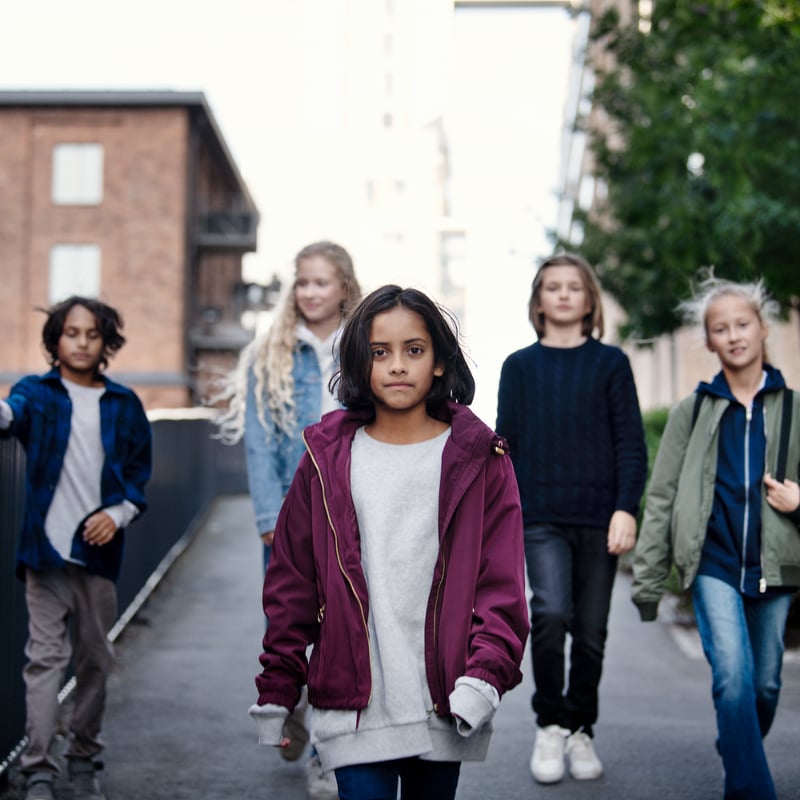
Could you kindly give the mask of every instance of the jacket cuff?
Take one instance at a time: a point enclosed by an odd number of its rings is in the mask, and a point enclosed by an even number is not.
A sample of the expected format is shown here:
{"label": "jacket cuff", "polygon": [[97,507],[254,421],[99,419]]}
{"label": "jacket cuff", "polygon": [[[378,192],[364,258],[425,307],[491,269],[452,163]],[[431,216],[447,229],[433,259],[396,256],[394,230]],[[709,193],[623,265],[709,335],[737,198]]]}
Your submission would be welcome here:
{"label": "jacket cuff", "polygon": [[636,603],[636,606],[639,612],[641,621],[644,622],[654,621],[657,617],[658,607],[658,601]]}
{"label": "jacket cuff", "polygon": [[256,526],[259,536],[270,531],[274,531],[277,523],[277,518],[278,514],[273,512],[261,513],[256,516]]}
{"label": "jacket cuff", "polygon": [[450,712],[455,716],[457,731],[462,737],[467,737],[492,719],[499,704],[499,693],[490,683],[474,677],[462,676],[456,680],[454,689],[449,696]]}
{"label": "jacket cuff", "polygon": [[14,417],[12,407],[4,400],[0,400],[0,430],[4,430],[7,431],[10,427]]}
{"label": "jacket cuff", "polygon": [[270,746],[279,746],[282,739],[283,725],[289,714],[288,708],[272,704],[261,706],[254,704],[249,709],[249,713],[256,723],[258,731],[259,743]]}

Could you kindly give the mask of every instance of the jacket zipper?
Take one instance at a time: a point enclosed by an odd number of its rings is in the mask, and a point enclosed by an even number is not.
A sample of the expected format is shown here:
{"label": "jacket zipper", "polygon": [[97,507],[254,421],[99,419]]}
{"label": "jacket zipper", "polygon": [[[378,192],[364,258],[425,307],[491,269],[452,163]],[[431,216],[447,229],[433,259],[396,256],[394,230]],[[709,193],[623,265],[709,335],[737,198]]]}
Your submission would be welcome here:
{"label": "jacket zipper", "polygon": [[[761,546],[759,556],[761,572],[761,576],[759,580],[758,589],[759,593],[765,593],[767,588],[764,566],[763,539],[763,512],[762,514],[762,527]],[[766,401],[762,407],[762,420],[763,428],[767,441],[765,445],[764,472],[767,468],[767,455],[768,435],[766,407]]]}
{"label": "jacket zipper", "polygon": [[[441,576],[436,588],[434,608],[433,631],[433,640],[434,652],[436,652],[438,640],[438,608],[446,572],[446,558],[443,545],[440,545],[441,551]],[[438,713],[438,704],[434,699],[433,708],[434,713]]]}
{"label": "jacket zipper", "polygon": [[740,591],[745,592],[746,561],[748,537],[748,530],[750,511],[750,479],[749,450],[750,428],[752,416],[752,405],[746,409],[746,422],[744,448],[744,471],[745,503],[743,519],[742,556],[742,562],[740,578]]}
{"label": "jacket zipper", "polygon": [[[368,645],[369,657],[370,665],[372,661],[371,656],[371,643],[367,624],[363,606],[357,593],[351,578],[343,566],[340,555],[338,534],[332,521],[327,500],[324,481],[320,468],[317,461],[308,445],[304,434],[302,434],[304,443],[320,480],[320,484],[322,491],[322,497],[327,519],[333,533],[338,566],[348,585],[358,605],[359,610]],[[367,703],[371,702],[372,694],[372,683],[370,680],[370,691]],[[318,619],[320,613],[324,616],[325,609],[323,606],[318,613]]]}

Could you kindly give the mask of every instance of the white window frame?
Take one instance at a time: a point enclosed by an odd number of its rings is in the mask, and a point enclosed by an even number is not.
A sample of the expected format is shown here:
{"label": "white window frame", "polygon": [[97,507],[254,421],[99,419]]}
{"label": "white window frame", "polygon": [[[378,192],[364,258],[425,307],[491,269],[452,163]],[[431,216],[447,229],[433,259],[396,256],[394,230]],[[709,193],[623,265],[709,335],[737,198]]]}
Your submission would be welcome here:
{"label": "white window frame", "polygon": [[55,145],[53,149],[52,192],[52,203],[59,205],[99,205],[103,199],[104,165],[104,147],[97,143],[61,143]]}
{"label": "white window frame", "polygon": [[48,295],[50,304],[57,303],[73,295],[78,295],[95,298],[99,296],[101,284],[101,249],[99,245],[86,243],[76,244],[61,243],[53,245],[50,250]]}

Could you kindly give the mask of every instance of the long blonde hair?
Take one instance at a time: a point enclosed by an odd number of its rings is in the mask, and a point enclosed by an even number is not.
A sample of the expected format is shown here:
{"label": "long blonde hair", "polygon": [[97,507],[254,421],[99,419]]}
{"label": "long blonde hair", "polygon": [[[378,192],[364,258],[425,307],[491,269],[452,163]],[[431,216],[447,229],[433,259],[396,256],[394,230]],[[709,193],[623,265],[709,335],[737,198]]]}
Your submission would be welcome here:
{"label": "long blonde hair", "polygon": [[[295,298],[294,280],[282,297],[276,317],[265,334],[256,338],[242,350],[236,367],[230,375],[219,400],[228,401],[228,408],[218,418],[219,438],[230,445],[238,442],[244,434],[248,382],[252,371],[255,382],[254,392],[258,419],[268,437],[274,432],[267,420],[268,409],[273,427],[288,436],[294,433],[297,421],[294,393],[293,369],[299,314]],[[347,317],[360,298],[361,292],[350,255],[342,246],[329,241],[319,241],[304,247],[294,258],[295,273],[303,260],[315,256],[321,256],[330,262],[342,284],[345,296],[341,311],[343,319]]]}

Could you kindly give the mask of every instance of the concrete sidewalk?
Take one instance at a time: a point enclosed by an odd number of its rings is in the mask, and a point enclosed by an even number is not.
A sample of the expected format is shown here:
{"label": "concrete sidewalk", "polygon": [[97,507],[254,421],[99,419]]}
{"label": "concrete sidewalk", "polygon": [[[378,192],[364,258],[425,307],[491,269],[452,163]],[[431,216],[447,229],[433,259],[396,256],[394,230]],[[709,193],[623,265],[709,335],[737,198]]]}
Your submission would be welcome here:
{"label": "concrete sidewalk", "polygon": [[[179,560],[117,643],[118,665],[111,681],[105,733],[107,771],[100,775],[109,800],[169,800],[249,798],[305,799],[304,760],[286,764],[273,749],[259,746],[247,709],[255,699],[254,681],[263,623],[260,606],[261,554],[248,497],[220,498],[193,544]],[[458,800],[513,800],[521,797],[606,800],[647,800],[664,797],[715,800],[722,796],[721,766],[714,749],[714,719],[706,661],[685,655],[663,623],[641,624],[629,598],[628,577],[620,575],[615,592],[595,742],[607,773],[597,782],[580,783],[570,780],[546,788],[535,784],[528,770],[534,723],[529,704],[531,690],[529,657],[524,661],[525,682],[503,698],[488,759],[484,764],[464,764]],[[800,798],[800,666],[795,659],[784,668],[784,686],[777,721],[767,741],[768,756],[781,800]],[[68,786],[58,783],[59,798],[71,798]]]}

